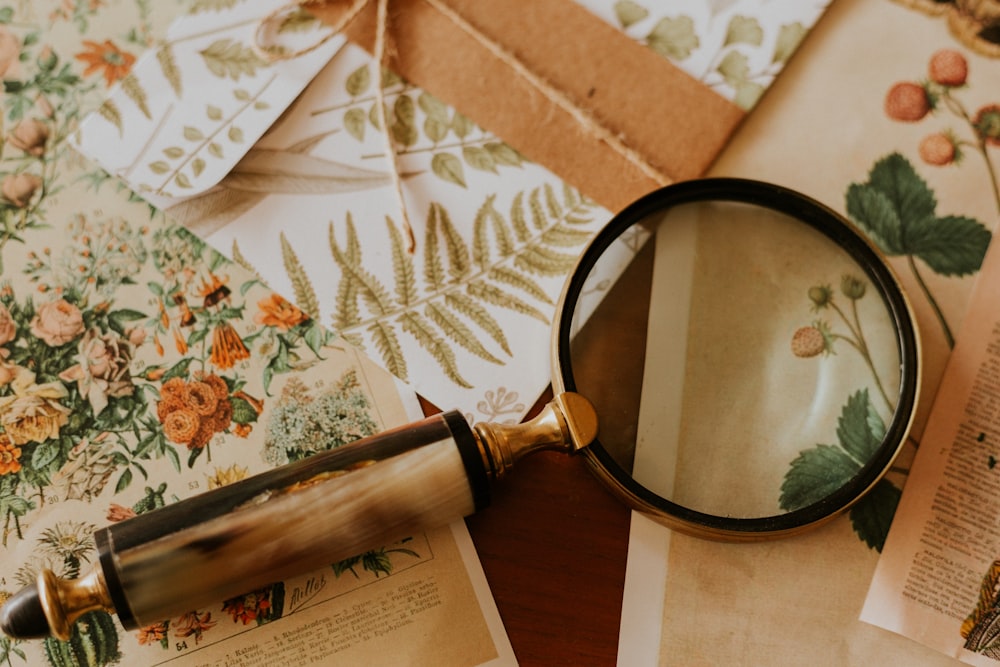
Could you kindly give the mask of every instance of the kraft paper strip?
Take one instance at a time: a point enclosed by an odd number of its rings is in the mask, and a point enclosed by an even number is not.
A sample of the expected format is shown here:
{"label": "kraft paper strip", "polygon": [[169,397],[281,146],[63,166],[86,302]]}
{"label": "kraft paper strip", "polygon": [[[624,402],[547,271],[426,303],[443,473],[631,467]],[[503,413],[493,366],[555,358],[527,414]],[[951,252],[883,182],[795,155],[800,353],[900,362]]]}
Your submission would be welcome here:
{"label": "kraft paper strip", "polygon": [[[704,173],[746,113],[664,59],[607,24],[571,0],[537,0],[533,2],[449,0],[443,3],[521,64],[562,94],[671,181],[691,179]],[[475,38],[425,0],[397,0],[392,3],[388,29],[391,48],[390,68],[405,78],[446,101],[487,130],[499,136],[529,159],[542,164],[606,208],[616,210],[664,183],[651,177],[620,151],[600,139],[577,116],[563,108],[517,71],[518,67],[490,50],[484,40]],[[376,33],[375,2],[371,2],[344,30],[348,38],[371,51]],[[326,23],[333,25],[349,3],[333,1],[309,5],[309,10]]]}

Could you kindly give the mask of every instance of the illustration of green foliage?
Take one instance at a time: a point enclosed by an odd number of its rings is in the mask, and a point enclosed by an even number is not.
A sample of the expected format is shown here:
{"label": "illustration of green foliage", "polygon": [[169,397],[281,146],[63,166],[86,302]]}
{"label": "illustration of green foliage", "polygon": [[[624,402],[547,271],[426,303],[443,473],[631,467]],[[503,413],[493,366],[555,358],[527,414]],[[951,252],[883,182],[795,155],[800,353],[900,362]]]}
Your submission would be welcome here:
{"label": "illustration of green foliage", "polygon": [[909,267],[935,312],[950,347],[954,347],[954,337],[941,309],[922,276],[914,259],[919,259],[934,272],[947,277],[969,275],[978,271],[991,239],[991,233],[985,225],[970,217],[950,215],[938,217],[936,196],[908,160],[899,153],[893,153],[877,161],[868,174],[868,182],[851,184],[846,193],[846,210],[851,219],[857,223],[886,255],[905,257]]}
{"label": "illustration of green foliage", "polygon": [[[431,172],[441,180],[467,188],[466,167],[483,172],[499,174],[499,167],[519,167],[526,161],[515,149],[483,132],[472,134],[477,128],[469,119],[429,93],[416,90],[389,70],[381,69],[381,79],[390,133],[400,156],[423,153],[431,153]],[[363,65],[349,74],[344,83],[344,90],[353,98],[343,113],[343,128],[357,141],[364,141],[367,128],[370,124],[377,131],[382,131],[378,117],[376,95],[370,92],[374,78],[369,65]],[[419,145],[422,135],[433,145],[428,147]],[[313,111],[314,115],[341,108],[335,108]],[[444,144],[450,135],[455,141]]]}
{"label": "illustration of green foliage", "polygon": [[657,22],[645,39],[646,44],[657,53],[671,60],[685,60],[701,45],[692,20],[689,16],[680,16],[676,18],[664,18]]}
{"label": "illustration of green foliage", "polygon": [[207,47],[199,52],[203,59],[204,63],[211,73],[220,78],[230,78],[237,82],[243,75],[254,76],[259,68],[266,67],[267,63],[260,58],[249,45],[233,40],[225,38],[213,42]]}
{"label": "illustration of green foliage", "polygon": [[[821,444],[801,452],[791,464],[781,488],[780,505],[785,511],[793,511],[819,502],[851,481],[875,454],[885,435],[885,426],[870,399],[866,388],[854,393],[842,408],[836,432],[838,441],[837,445]],[[884,479],[849,511],[854,532],[871,547],[881,552],[901,491],[890,482]]]}
{"label": "illustration of green foliage", "polygon": [[613,9],[618,20],[621,25],[626,28],[646,18],[649,14],[648,10],[632,0],[620,0],[614,4]]}
{"label": "illustration of green foliage", "polygon": [[347,339],[362,346],[367,333],[384,365],[400,378],[408,378],[408,365],[399,339],[405,335],[417,342],[455,384],[470,388],[459,367],[455,349],[459,347],[481,359],[499,365],[505,363],[501,355],[512,355],[508,339],[489,307],[512,311],[548,324],[550,319],[537,304],[549,306],[553,303],[536,278],[565,275],[575,263],[577,255],[564,249],[584,245],[591,235],[583,226],[591,221],[592,204],[567,187],[560,199],[549,184],[515,196],[507,217],[496,208],[494,195],[488,196],[472,220],[471,241],[464,240],[444,207],[434,202],[429,208],[423,242],[422,267],[416,266],[416,258],[406,251],[404,239],[391,219],[385,219],[392,246],[393,285],[386,285],[364,265],[362,251],[352,216],[347,216],[343,242],[338,239],[330,226],[330,251],[342,274],[337,291],[332,325]]}

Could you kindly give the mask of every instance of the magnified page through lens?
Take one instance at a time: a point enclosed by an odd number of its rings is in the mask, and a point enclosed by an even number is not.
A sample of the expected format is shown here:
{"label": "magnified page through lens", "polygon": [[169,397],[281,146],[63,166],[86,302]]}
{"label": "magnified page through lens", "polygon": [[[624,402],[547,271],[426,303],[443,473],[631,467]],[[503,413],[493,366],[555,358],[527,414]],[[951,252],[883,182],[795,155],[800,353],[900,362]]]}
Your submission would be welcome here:
{"label": "magnified page through lens", "polygon": [[[900,352],[892,313],[863,266],[829,237],[807,224],[771,209],[737,202],[712,201],[683,204],[651,215],[640,223],[654,234],[572,342],[571,357],[578,390],[594,402],[601,422],[600,441],[617,463],[646,489],[684,508],[719,517],[752,518],[775,516],[813,504],[851,482],[880,447],[895,409],[900,382]],[[609,334],[613,342],[593,343]],[[591,274],[604,272],[598,261]]]}

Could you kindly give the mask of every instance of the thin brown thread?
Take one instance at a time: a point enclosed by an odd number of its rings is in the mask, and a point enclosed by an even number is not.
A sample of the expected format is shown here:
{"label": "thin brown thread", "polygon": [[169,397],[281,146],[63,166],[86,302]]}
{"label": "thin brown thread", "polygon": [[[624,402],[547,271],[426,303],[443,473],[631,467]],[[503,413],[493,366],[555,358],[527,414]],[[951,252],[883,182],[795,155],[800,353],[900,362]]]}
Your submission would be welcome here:
{"label": "thin brown thread", "polygon": [[398,159],[389,125],[381,74],[382,67],[385,63],[386,49],[386,39],[388,35],[388,0],[378,0],[375,42],[373,55],[378,67],[378,74],[376,78],[376,103],[379,121],[382,128],[382,136],[386,155],[390,163],[390,169],[394,191],[401,216],[401,223],[407,242],[407,252],[411,254],[415,252],[416,244],[413,229],[408,216],[402,188]]}
{"label": "thin brown thread", "polygon": [[[423,0],[524,79],[547,99],[575,119],[584,131],[605,144],[659,185],[668,185],[673,179],[656,168],[639,152],[627,145],[623,139],[604,125],[588,111],[572,101],[567,95],[524,65],[520,59],[481,32],[441,0]],[[412,253],[415,247],[415,241],[404,201],[397,157],[388,125],[380,75],[377,96],[378,112],[390,165],[391,174],[402,217],[402,223],[409,243],[408,251]],[[341,19],[331,26],[331,32],[318,43],[290,54],[277,54],[260,46],[258,42],[264,25],[289,7],[318,3],[323,0],[298,0],[274,11],[262,20],[255,35],[254,48],[264,50],[264,58],[273,60],[291,58],[310,52],[330,39],[354,19],[368,0],[356,0]],[[374,57],[380,68],[384,65],[386,35],[388,27],[388,0],[378,0]]]}
{"label": "thin brown thread", "polygon": [[561,91],[525,66],[521,60],[485,35],[469,23],[460,15],[440,0],[424,0],[485,48],[498,59],[512,68],[515,72],[523,77],[545,97],[575,118],[585,131],[606,144],[629,162],[635,165],[643,174],[662,185],[670,184],[674,180],[661,172],[637,151],[631,148],[617,135],[602,124],[592,115],[571,100]]}

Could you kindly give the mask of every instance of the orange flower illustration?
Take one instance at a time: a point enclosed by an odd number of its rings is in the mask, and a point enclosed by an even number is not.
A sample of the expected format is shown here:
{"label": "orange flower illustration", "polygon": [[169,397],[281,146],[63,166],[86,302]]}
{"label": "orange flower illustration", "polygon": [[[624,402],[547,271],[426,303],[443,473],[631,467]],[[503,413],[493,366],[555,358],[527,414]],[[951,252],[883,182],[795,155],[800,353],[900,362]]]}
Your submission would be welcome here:
{"label": "orange flower illustration", "polygon": [[22,468],[19,460],[21,453],[21,449],[14,444],[6,434],[0,434],[0,475],[18,472]]}
{"label": "orange flower illustration", "polygon": [[166,638],[167,632],[167,621],[154,624],[139,629],[137,638],[140,645],[160,643]]}
{"label": "orange flower illustration", "polygon": [[250,354],[246,346],[237,332],[228,322],[220,322],[213,331],[210,359],[211,363],[222,369],[232,368],[238,362],[249,358]]}
{"label": "orange flower illustration", "polygon": [[259,324],[276,327],[285,332],[310,318],[296,306],[274,292],[269,298],[259,301],[258,306],[260,310],[255,317],[255,321]]}
{"label": "orange flower illustration", "polygon": [[233,622],[242,621],[242,625],[247,625],[251,621],[255,620],[261,615],[265,615],[271,607],[269,588],[265,588],[225,601],[222,609],[232,615]]}
{"label": "orange flower illustration", "polygon": [[85,39],[83,43],[87,50],[76,55],[74,58],[88,65],[84,71],[84,77],[99,72],[103,74],[107,87],[111,86],[128,75],[136,59],[134,55],[120,49],[109,40],[105,40],[102,44]]}

